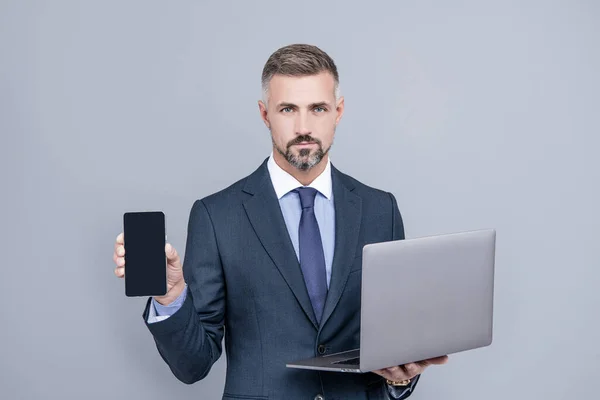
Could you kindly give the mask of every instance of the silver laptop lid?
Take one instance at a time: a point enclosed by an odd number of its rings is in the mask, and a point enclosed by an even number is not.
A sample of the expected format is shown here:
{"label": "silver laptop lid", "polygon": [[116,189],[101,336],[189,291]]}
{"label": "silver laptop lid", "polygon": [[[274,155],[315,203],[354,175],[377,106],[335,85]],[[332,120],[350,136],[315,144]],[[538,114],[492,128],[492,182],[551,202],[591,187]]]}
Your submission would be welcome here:
{"label": "silver laptop lid", "polygon": [[494,272],[496,233],[494,229],[488,229],[365,245],[363,250],[360,369],[366,372],[386,366],[398,365],[490,345],[492,341]]}

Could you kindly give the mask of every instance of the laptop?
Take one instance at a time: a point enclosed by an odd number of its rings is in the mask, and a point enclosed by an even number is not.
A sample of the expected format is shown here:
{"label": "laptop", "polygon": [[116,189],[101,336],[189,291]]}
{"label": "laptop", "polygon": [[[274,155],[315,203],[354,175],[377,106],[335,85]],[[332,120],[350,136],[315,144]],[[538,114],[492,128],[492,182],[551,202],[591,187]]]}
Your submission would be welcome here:
{"label": "laptop", "polygon": [[285,364],[289,368],[358,373],[362,373],[484,347],[491,345],[493,334],[493,305],[496,235],[495,228],[368,244],[364,246],[362,268],[360,348],[329,355],[325,355]]}

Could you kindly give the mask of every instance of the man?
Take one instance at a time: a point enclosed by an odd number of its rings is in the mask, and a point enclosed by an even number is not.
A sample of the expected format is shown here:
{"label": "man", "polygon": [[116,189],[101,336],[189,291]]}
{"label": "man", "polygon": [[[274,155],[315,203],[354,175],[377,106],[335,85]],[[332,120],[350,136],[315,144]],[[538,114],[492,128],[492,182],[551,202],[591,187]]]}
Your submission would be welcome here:
{"label": "man", "polygon": [[[204,378],[222,353],[222,340],[225,335],[227,370],[223,399],[396,399],[410,396],[423,370],[429,365],[446,363],[447,357],[361,374],[322,372],[285,368],[287,362],[359,347],[362,247],[368,243],[404,239],[404,227],[395,197],[390,193],[369,187],[342,173],[330,163],[329,154],[336,128],[343,114],[344,100],[339,95],[339,77],[334,61],[319,48],[308,45],[290,45],[277,50],[267,61],[262,74],[263,98],[259,103],[260,115],[272,135],[273,153],[253,173],[221,191],[194,202],[190,213],[184,268],[175,249],[168,243],[165,249],[168,259],[168,294],[150,299],[142,316],[155,340],[158,351],[178,379],[189,384]],[[124,277],[124,237],[120,234],[115,245],[116,276]],[[390,318],[394,305],[382,304],[381,318]]]}

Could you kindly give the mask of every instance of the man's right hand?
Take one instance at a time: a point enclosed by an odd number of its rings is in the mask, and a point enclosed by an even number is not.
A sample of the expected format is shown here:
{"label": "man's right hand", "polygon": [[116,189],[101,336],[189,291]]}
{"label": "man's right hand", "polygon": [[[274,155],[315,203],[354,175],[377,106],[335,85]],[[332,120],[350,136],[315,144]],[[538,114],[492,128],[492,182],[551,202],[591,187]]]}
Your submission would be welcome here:
{"label": "man's right hand", "polygon": [[[155,296],[154,299],[159,303],[166,306],[171,303],[179,297],[185,288],[185,283],[180,258],[174,247],[167,243],[165,246],[165,252],[167,259],[167,294],[164,296]],[[124,257],[125,253],[124,234],[120,233],[117,238],[115,244],[113,259],[116,265],[114,272],[117,277],[123,278],[125,274],[125,261]]]}

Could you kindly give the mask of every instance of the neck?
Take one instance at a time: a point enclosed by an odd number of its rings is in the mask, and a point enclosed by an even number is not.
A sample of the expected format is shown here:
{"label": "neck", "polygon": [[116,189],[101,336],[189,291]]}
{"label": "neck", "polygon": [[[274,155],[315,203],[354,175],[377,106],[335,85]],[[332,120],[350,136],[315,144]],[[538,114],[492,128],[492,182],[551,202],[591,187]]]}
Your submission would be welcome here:
{"label": "neck", "polygon": [[325,155],[321,161],[315,166],[307,171],[303,171],[296,168],[289,164],[285,158],[276,150],[273,150],[273,156],[274,160],[278,166],[291,175],[303,185],[307,186],[317,178],[325,169],[327,165],[328,159],[328,154]]}

